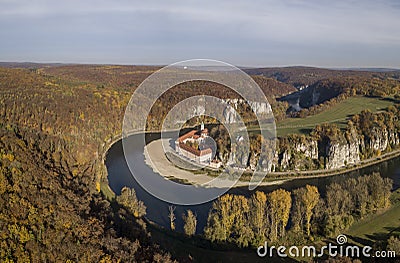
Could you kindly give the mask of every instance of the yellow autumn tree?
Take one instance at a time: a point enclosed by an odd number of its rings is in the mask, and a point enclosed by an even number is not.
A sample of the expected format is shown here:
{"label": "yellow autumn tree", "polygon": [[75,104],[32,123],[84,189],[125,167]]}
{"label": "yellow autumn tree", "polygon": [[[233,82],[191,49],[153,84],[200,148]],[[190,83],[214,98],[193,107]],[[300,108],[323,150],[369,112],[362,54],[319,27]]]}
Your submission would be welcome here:
{"label": "yellow autumn tree", "polygon": [[208,216],[207,224],[204,230],[205,237],[213,241],[224,241],[228,239],[233,223],[234,219],[231,215],[231,206],[233,195],[227,194],[220,197],[213,203],[212,208]]}
{"label": "yellow autumn tree", "polygon": [[196,232],[197,221],[196,216],[191,210],[187,210],[187,215],[183,215],[184,225],[184,231],[186,235],[191,236],[195,234]]}
{"label": "yellow autumn tree", "polygon": [[127,187],[123,187],[121,190],[121,194],[118,196],[116,198],[117,203],[123,206],[129,211],[136,217],[141,217],[145,215],[146,213],[146,207],[143,202],[137,199],[136,195],[135,190]]}
{"label": "yellow autumn tree", "polygon": [[231,233],[233,237],[234,242],[238,244],[241,247],[247,247],[253,238],[253,232],[250,225],[249,220],[249,214],[250,208],[248,200],[245,196],[239,195],[234,195],[232,202],[232,217],[234,218],[234,222]]}
{"label": "yellow autumn tree", "polygon": [[272,239],[275,240],[279,236],[283,236],[285,232],[285,229],[288,223],[291,205],[291,193],[283,189],[278,189],[268,194],[267,200],[269,207],[270,211]]}
{"label": "yellow autumn tree", "polygon": [[319,196],[318,188],[315,186],[306,185],[306,190],[302,198],[304,203],[305,209],[306,228],[306,232],[309,237],[310,235],[310,224],[311,218],[313,214],[313,210],[318,203],[320,195]]}
{"label": "yellow autumn tree", "polygon": [[266,207],[267,197],[264,192],[257,191],[251,196],[250,201],[250,212],[251,224],[255,233],[256,236],[261,240],[265,237],[266,227],[267,224],[266,219],[267,218],[266,211],[267,213]]}

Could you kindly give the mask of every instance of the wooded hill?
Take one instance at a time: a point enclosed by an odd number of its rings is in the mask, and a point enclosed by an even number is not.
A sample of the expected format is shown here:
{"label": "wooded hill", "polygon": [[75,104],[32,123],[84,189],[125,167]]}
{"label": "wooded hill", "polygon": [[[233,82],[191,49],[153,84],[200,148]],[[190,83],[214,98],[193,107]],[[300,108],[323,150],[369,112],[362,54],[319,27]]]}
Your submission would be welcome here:
{"label": "wooded hill", "polygon": [[[122,200],[109,202],[100,192],[100,180],[105,178],[106,172],[103,163],[103,156],[108,146],[121,132],[123,113],[133,91],[143,80],[158,68],[145,66],[67,65],[24,65],[23,68],[0,68],[0,219],[0,260],[6,262],[45,262],[68,261],[91,262],[144,262],[148,261],[167,262],[172,259],[164,252],[160,251],[152,241],[140,216],[142,212],[135,216]],[[276,103],[272,100],[295,90],[292,85],[262,76],[253,77],[269,98],[277,116],[284,117],[288,106],[284,103]],[[172,90],[168,100],[160,100],[150,117],[159,121],[167,109],[182,98],[191,94],[194,90],[190,83],[176,91]],[[205,85],[204,93],[222,97],[230,95],[223,88]],[[149,129],[158,129],[158,121]],[[134,192],[126,198],[134,198]]]}
{"label": "wooded hill", "polygon": [[302,86],[311,85],[321,80],[333,78],[360,78],[369,79],[373,78],[388,79],[400,79],[400,70],[396,69],[390,70],[378,69],[374,70],[362,69],[346,69],[342,70],[307,67],[299,67],[262,68],[245,69],[245,72],[252,75],[261,75],[269,78],[273,78],[281,82],[287,83],[297,87]]}
{"label": "wooded hill", "polygon": [[171,262],[170,257],[151,241],[143,220],[129,212],[129,208],[115,202],[108,201],[101,195],[99,180],[106,173],[101,159],[108,139],[120,132],[120,121],[126,103],[123,96],[110,88],[99,88],[95,85],[78,83],[54,77],[45,76],[34,70],[0,68],[0,98],[1,108],[0,139],[0,262],[153,262]]}

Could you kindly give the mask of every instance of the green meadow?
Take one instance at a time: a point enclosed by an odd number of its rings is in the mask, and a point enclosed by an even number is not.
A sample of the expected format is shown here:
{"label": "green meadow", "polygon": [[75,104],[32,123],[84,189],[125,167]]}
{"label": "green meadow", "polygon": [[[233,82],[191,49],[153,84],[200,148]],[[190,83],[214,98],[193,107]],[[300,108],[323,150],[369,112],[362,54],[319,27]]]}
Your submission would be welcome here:
{"label": "green meadow", "polygon": [[343,129],[346,125],[347,119],[363,110],[368,109],[374,112],[382,110],[393,104],[393,101],[378,98],[358,97],[351,97],[318,114],[304,118],[288,118],[276,124],[277,132],[278,136],[283,136],[294,133],[301,134],[308,134],[317,124],[328,123],[334,123]]}

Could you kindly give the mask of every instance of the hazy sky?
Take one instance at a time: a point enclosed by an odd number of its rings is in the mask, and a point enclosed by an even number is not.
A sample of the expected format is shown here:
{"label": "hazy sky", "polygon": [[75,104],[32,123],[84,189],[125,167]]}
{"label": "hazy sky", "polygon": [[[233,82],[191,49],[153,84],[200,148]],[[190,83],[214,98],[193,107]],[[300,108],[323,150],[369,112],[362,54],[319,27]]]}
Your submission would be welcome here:
{"label": "hazy sky", "polygon": [[241,66],[261,66],[306,65],[332,67],[393,67],[400,68],[400,0],[275,0],[234,1],[230,0],[215,1],[207,0],[197,1],[183,0],[143,1],[67,0],[0,0],[0,61],[71,62],[90,63],[145,64],[165,64],[193,58],[210,58]]}

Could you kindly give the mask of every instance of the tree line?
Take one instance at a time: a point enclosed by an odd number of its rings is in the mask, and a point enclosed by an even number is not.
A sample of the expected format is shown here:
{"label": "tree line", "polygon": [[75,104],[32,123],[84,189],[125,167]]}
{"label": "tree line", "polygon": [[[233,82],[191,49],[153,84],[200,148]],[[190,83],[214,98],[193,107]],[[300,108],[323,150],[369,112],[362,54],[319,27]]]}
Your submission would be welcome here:
{"label": "tree line", "polygon": [[207,224],[204,230],[204,237],[214,242],[226,242],[235,243],[240,247],[257,246],[265,241],[274,243],[287,241],[292,239],[299,240],[313,240],[320,236],[333,237],[347,229],[357,220],[386,209],[390,206],[390,199],[393,180],[387,178],[383,178],[377,173],[356,178],[350,178],[327,186],[326,193],[323,198],[316,186],[307,185],[289,192],[283,189],[279,189],[269,193],[257,191],[248,198],[241,195],[226,194],[218,198],[213,204],[208,216]]}

